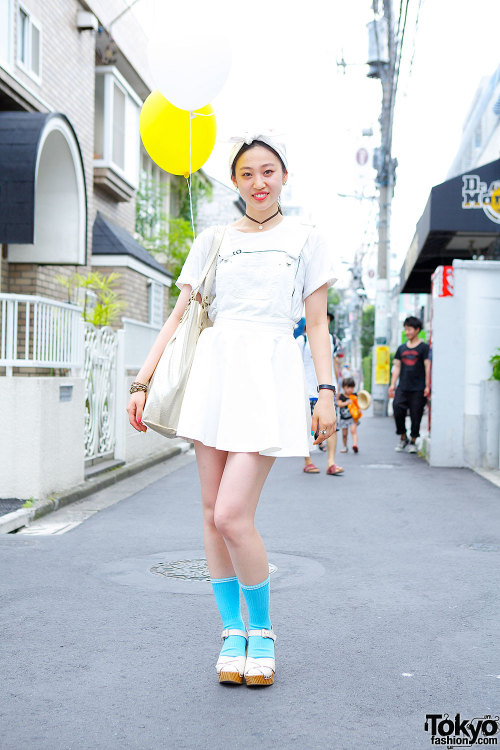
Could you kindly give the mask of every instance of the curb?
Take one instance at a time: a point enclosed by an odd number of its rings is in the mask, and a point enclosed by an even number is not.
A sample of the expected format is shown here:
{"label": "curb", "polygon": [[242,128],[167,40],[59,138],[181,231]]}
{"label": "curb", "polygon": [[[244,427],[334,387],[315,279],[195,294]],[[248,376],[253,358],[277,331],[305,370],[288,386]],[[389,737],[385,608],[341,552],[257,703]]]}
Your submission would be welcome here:
{"label": "curb", "polygon": [[94,478],[89,479],[69,490],[61,493],[56,493],[48,499],[37,501],[29,508],[22,508],[7,514],[0,516],[0,534],[7,534],[26,526],[32,521],[65,506],[78,501],[98,491],[106,488],[120,481],[180,454],[190,449],[191,445],[182,440],[182,444],[174,445],[163,452],[138,461],[132,462],[118,468],[112,469]]}
{"label": "curb", "polygon": [[487,469],[479,467],[471,467],[473,471],[496,486],[500,488],[500,469]]}

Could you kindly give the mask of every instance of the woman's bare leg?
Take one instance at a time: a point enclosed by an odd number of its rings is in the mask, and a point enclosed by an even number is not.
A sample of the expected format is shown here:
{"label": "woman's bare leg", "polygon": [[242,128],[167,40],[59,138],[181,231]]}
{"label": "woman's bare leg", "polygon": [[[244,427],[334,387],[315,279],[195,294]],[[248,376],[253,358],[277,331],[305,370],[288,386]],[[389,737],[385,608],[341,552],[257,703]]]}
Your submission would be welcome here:
{"label": "woman's bare leg", "polygon": [[228,455],[226,451],[220,451],[214,448],[206,446],[198,441],[194,441],[197,464],[201,487],[202,506],[204,521],[204,543],[207,562],[210,573],[212,579],[230,578],[236,576],[229,552],[223,537],[217,529],[214,522],[214,511],[220,484]]}
{"label": "woman's bare leg", "polygon": [[337,446],[337,433],[336,431],[327,439],[327,443],[328,457],[327,462],[328,466],[335,465],[335,457]]}
{"label": "woman's bare leg", "polygon": [[254,517],[264,483],[274,462],[274,457],[263,456],[257,453],[235,453],[229,452],[219,486],[215,506],[214,517],[215,527],[223,538],[238,579],[243,585],[252,586],[263,582],[269,575],[267,554],[262,540],[254,525]]}

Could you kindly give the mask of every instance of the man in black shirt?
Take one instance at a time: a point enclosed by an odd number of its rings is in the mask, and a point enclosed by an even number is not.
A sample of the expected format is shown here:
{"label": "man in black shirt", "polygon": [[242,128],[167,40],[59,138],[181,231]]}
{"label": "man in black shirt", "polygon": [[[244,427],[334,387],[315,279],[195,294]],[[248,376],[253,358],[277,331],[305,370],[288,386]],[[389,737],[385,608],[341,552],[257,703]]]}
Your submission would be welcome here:
{"label": "man in black shirt", "polygon": [[[394,359],[391,383],[389,390],[389,397],[394,397],[393,408],[397,434],[400,435],[400,442],[396,448],[398,452],[404,451],[409,442],[406,432],[405,422],[408,408],[410,412],[411,424],[411,441],[408,449],[408,453],[417,453],[416,440],[419,436],[420,424],[422,418],[423,410],[430,392],[430,370],[429,347],[425,342],[419,339],[419,333],[422,328],[422,322],[414,316],[409,316],[404,322],[404,328],[407,338],[407,342],[398,347]],[[396,383],[399,377],[399,383],[396,390]]]}

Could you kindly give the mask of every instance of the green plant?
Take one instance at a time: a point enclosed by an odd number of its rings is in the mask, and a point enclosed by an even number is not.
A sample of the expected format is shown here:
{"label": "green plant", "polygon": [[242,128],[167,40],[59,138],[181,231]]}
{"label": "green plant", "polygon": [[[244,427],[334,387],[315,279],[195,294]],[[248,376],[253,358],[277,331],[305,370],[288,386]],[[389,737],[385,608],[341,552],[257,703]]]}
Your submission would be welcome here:
{"label": "green plant", "polygon": [[196,173],[191,176],[191,200],[190,200],[187,180],[178,180],[173,183],[172,189],[177,205],[177,210],[179,218],[191,223],[191,204],[193,211],[193,217],[195,228],[197,223],[198,209],[200,201],[205,200],[211,200],[213,196],[213,191],[211,183],[205,176]]}
{"label": "green plant", "polygon": [[[119,294],[114,288],[122,276],[117,273],[105,275],[95,271],[86,275],[76,272],[68,277],[60,276],[56,277],[57,281],[68,290],[68,301],[73,303],[77,301],[75,297],[79,288],[84,290],[83,310],[82,315],[85,321],[97,326],[111,325],[120,315],[126,307],[126,303],[120,299]],[[90,306],[90,291],[96,298],[95,306]]]}
{"label": "green plant", "polygon": [[369,392],[371,392],[372,368],[372,353],[370,350],[370,353],[362,358],[363,385],[363,388]]}
{"label": "green plant", "polygon": [[490,379],[495,380],[500,380],[500,348],[498,348],[497,353],[492,356],[489,361],[492,366],[492,374]]}
{"label": "green plant", "polygon": [[24,502],[22,507],[25,508],[29,508],[33,507],[34,503],[34,499],[32,497]]}
{"label": "green plant", "polygon": [[360,339],[362,350],[361,354],[362,358],[366,358],[373,348],[374,340],[375,316],[375,308],[373,305],[369,305],[363,309],[361,323],[361,334]]}
{"label": "green plant", "polygon": [[[152,179],[143,172],[137,194],[136,205],[136,232],[142,245],[177,278],[189,252],[193,239],[191,219],[191,203],[193,211],[193,218],[195,227],[200,200],[211,200],[213,192],[211,182],[205,177],[195,173],[191,178],[191,202],[186,179],[174,178],[170,180],[171,200],[176,209],[177,217],[172,217],[166,214],[164,209],[167,190],[166,183]],[[180,291],[174,284],[169,291],[170,307],[174,306]]]}

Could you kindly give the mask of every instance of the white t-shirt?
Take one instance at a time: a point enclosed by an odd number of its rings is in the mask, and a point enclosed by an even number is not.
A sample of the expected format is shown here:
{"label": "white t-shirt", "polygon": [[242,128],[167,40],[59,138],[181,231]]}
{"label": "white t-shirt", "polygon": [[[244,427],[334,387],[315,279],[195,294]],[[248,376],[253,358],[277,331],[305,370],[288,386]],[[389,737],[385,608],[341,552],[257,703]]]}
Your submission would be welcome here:
{"label": "white t-shirt", "polygon": [[[333,254],[324,237],[318,230],[310,225],[306,225],[294,218],[286,217],[280,224],[269,230],[249,233],[242,232],[233,227],[227,227],[223,243],[220,250],[217,269],[224,262],[233,260],[232,256],[251,258],[254,262],[253,269],[259,252],[266,254],[257,260],[259,270],[265,274],[268,267],[270,272],[274,271],[268,264],[271,258],[285,258],[292,274],[292,287],[290,297],[290,307],[286,312],[294,322],[298,322],[302,316],[304,300],[317,289],[325,284],[332,286],[336,280]],[[197,284],[201,275],[212,245],[215,228],[211,227],[202,232],[195,240],[176,283],[179,288],[187,284],[194,288]],[[259,312],[258,304],[252,312],[250,295],[245,296],[244,307],[235,308],[235,316],[248,317]],[[210,309],[210,316],[213,320],[217,313],[217,299]],[[211,294],[216,297],[216,281]],[[264,315],[266,311],[261,303],[260,310]],[[258,275],[256,280],[249,282],[258,285]]]}
{"label": "white t-shirt", "polygon": [[[306,333],[306,336],[302,335],[296,338],[297,343],[302,354],[307,388],[309,398],[318,398],[317,388],[318,384],[311,350],[309,340]],[[331,334],[329,335],[332,359],[332,384],[336,387],[338,393],[338,385],[335,374],[335,369],[333,364],[334,350],[334,342]]]}

